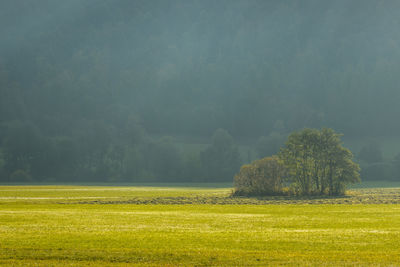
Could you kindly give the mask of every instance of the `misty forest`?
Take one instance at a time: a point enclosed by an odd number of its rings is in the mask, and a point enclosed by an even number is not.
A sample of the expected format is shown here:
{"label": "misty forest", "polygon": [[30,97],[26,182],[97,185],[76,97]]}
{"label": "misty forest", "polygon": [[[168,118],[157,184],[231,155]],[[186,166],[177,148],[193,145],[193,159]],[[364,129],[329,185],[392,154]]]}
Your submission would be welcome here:
{"label": "misty forest", "polygon": [[297,1],[231,0],[135,0],[73,0],[63,1],[43,0],[29,1],[1,0],[0,9],[0,183],[39,182],[231,182],[243,164],[278,154],[291,133],[305,128],[322,129],[326,127],[343,134],[344,145],[352,151],[355,162],[361,166],[362,180],[400,181],[400,125],[398,121],[400,113],[400,30],[400,1],[380,0]]}

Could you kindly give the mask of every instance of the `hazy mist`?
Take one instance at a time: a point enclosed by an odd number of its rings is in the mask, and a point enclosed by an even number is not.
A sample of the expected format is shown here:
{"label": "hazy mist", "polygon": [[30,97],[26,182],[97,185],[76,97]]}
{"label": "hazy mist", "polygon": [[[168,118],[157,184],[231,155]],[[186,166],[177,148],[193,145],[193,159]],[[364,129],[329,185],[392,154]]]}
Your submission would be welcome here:
{"label": "hazy mist", "polygon": [[307,1],[157,0],[71,0],[65,1],[43,0],[1,0],[0,9],[0,182],[55,181],[107,181],[111,182],[194,181],[231,181],[241,164],[276,152],[290,132],[307,127],[317,128],[328,127],[344,134],[344,139],[362,166],[362,179],[400,180],[400,125],[398,121],[400,113],[400,30],[400,1],[369,0]]}

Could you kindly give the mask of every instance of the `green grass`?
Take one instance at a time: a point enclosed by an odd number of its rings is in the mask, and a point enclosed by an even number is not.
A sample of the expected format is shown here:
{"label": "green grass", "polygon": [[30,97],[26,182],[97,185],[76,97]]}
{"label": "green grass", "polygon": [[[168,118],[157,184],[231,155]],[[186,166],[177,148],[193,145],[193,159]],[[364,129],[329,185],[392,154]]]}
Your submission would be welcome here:
{"label": "green grass", "polygon": [[[386,203],[377,201],[384,198],[391,203],[397,203],[400,193],[399,188],[371,189],[353,189],[348,197],[336,199],[245,198],[233,199],[229,196],[231,188],[187,187],[144,187],[68,186],[0,186],[0,264],[11,266],[57,266],[61,265],[76,266],[130,266],[134,265],[155,266],[242,266],[293,265],[330,266],[345,265],[400,266],[400,204],[366,204],[371,203]],[[209,199],[217,204],[207,204]]]}

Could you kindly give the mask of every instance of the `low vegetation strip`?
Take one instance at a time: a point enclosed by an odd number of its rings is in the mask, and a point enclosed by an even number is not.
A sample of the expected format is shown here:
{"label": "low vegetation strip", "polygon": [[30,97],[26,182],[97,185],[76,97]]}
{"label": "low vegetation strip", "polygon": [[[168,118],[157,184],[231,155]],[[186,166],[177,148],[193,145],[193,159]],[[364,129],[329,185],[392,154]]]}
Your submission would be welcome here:
{"label": "low vegetation strip", "polygon": [[[189,187],[187,184],[186,187],[159,187],[141,186],[137,187],[85,186],[29,186],[25,187],[11,186],[0,186],[0,204],[15,203],[23,203],[30,204],[39,203],[43,204],[47,203],[60,204],[105,204],[168,205],[208,204],[221,205],[256,205],[279,204],[400,204],[400,187],[375,188],[354,188],[347,191],[346,195],[340,196],[274,196],[252,197],[240,197],[232,196],[232,188]],[[397,183],[392,185],[399,186]]]}
{"label": "low vegetation strip", "polygon": [[[205,204],[228,205],[247,205],[288,204],[400,204],[400,188],[387,188],[383,189],[364,189],[350,190],[347,195],[343,196],[330,197],[328,196],[307,196],[302,197],[282,196],[254,197],[234,197],[228,194],[191,196],[139,197],[138,197],[121,200],[122,199],[102,200],[103,199],[79,201],[78,203],[83,204],[139,204],[153,205],[151,204],[166,205]],[[63,204],[73,203],[75,202],[70,201],[68,202],[59,202]]]}

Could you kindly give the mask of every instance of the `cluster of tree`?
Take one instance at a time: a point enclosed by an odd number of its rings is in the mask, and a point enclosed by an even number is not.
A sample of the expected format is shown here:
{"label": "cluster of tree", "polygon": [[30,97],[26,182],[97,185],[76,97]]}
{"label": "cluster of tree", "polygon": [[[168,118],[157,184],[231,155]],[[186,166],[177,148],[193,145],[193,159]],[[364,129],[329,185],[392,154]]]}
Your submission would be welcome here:
{"label": "cluster of tree", "polygon": [[360,181],[359,166],[352,161],[353,156],[349,149],[343,147],[340,138],[340,134],[335,133],[332,129],[325,128],[321,130],[313,129],[305,129],[301,131],[290,134],[284,148],[282,148],[278,156],[269,157],[256,161],[251,164],[242,166],[239,173],[235,177],[234,181],[236,195],[284,194],[291,193],[298,195],[340,195],[345,193],[346,185]]}
{"label": "cluster of tree", "polygon": [[127,125],[123,135],[119,132],[115,132],[99,122],[95,122],[87,128],[87,132],[80,133],[72,137],[65,136],[47,137],[41,134],[39,130],[32,125],[17,122],[7,128],[9,132],[5,134],[0,151],[0,182],[53,182],[57,181],[70,182],[178,182],[186,181],[201,182],[229,181],[241,164],[238,148],[227,131],[220,129],[215,132],[210,145],[204,145],[199,149],[188,152],[179,148],[176,142],[170,137],[150,138],[139,124],[134,121]]}

